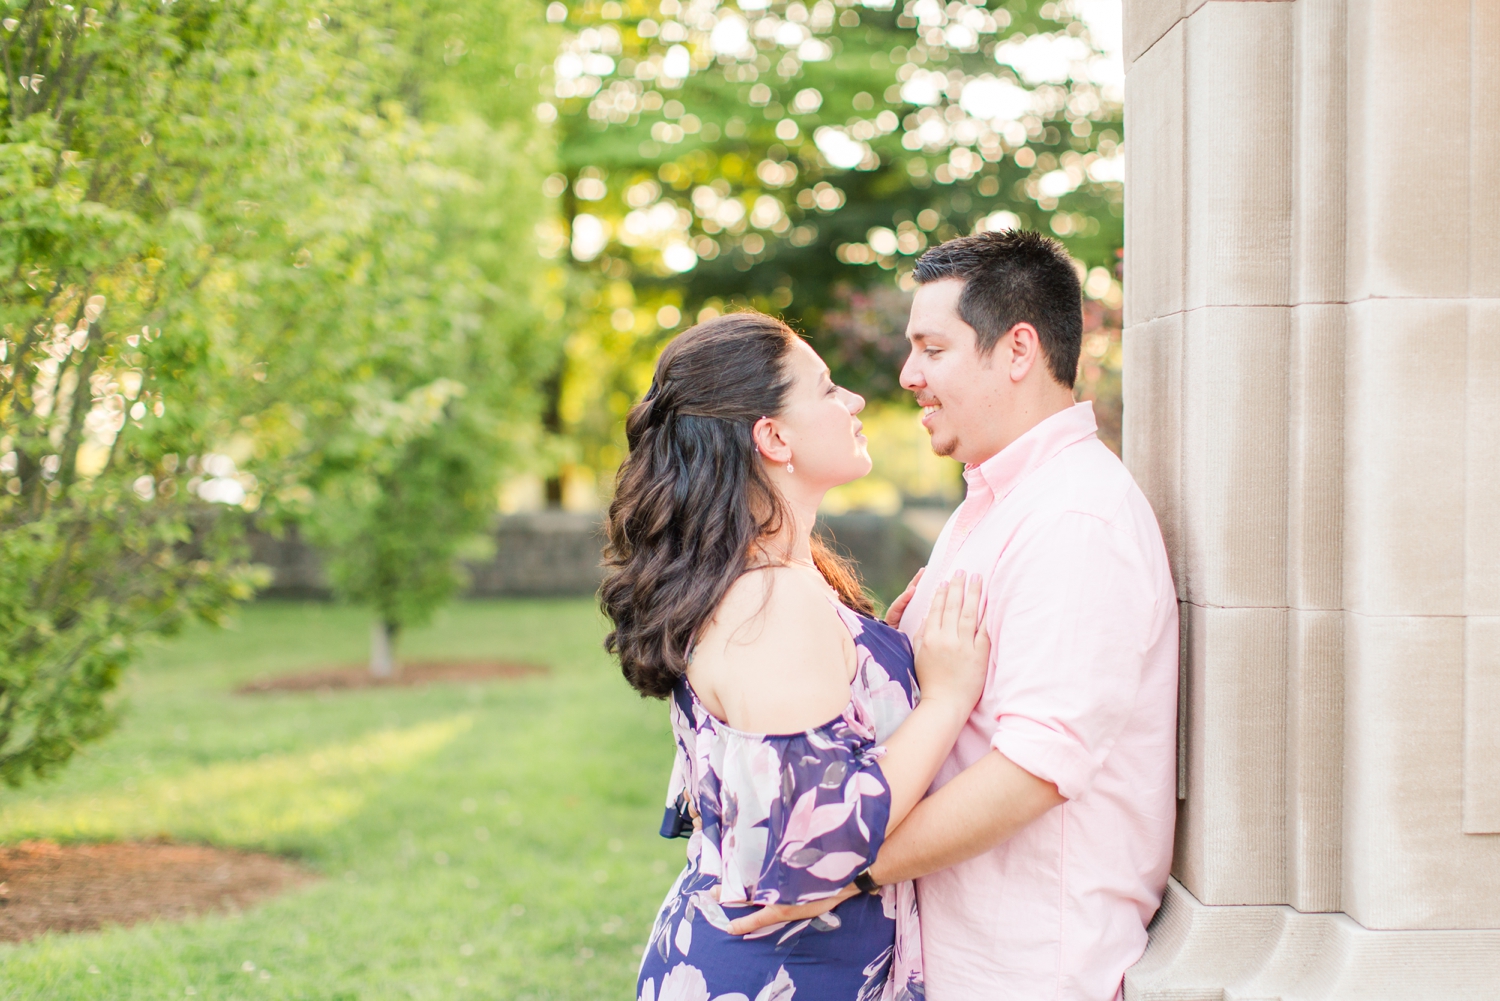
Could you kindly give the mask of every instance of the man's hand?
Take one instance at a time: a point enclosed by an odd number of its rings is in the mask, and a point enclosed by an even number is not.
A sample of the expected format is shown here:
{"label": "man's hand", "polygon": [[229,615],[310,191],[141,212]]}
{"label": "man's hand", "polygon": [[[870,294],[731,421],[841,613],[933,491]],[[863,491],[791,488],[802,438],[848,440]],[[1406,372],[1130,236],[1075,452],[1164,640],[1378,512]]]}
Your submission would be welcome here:
{"label": "man's hand", "polygon": [[799,921],[819,916],[831,910],[845,900],[857,895],[860,891],[851,884],[845,887],[835,896],[804,905],[793,905],[775,904],[767,905],[752,913],[736,919],[730,923],[728,931],[736,935],[745,935],[775,924]]}
{"label": "man's hand", "polygon": [[898,626],[903,615],[912,598],[925,570],[924,568],[919,569],[900,596],[894,601],[888,609],[885,618],[886,624],[894,627]]}

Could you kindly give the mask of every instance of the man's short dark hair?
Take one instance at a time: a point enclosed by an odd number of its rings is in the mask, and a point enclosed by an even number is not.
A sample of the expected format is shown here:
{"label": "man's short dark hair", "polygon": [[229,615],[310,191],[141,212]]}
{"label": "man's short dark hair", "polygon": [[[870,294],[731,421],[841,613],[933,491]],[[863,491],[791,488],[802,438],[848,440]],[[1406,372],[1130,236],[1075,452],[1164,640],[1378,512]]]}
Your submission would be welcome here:
{"label": "man's short dark hair", "polygon": [[1058,383],[1071,388],[1075,382],[1082,335],[1081,284],[1071,258],[1060,242],[1033,231],[1008,230],[952,239],[928,250],[916,261],[914,276],[919,285],[952,278],[965,282],[958,304],[959,316],[976,331],[978,352],[982,357],[989,354],[1003,335],[1018,323],[1030,323],[1037,331],[1050,373]]}

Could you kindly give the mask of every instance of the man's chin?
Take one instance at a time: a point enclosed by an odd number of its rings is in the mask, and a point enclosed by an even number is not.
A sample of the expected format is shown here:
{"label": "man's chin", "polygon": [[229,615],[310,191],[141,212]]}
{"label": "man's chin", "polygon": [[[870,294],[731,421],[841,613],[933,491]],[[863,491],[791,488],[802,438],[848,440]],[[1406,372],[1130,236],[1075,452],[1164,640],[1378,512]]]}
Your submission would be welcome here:
{"label": "man's chin", "polygon": [[956,436],[934,434],[931,438],[930,445],[935,455],[942,457],[951,457],[959,447],[959,442]]}

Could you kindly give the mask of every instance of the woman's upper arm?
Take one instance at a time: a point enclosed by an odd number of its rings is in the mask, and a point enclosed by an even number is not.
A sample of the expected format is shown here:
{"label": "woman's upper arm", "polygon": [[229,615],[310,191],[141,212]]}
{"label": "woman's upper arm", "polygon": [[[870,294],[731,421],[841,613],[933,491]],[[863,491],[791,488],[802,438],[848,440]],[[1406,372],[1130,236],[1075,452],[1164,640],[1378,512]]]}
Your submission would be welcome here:
{"label": "woman's upper arm", "polygon": [[826,597],[794,571],[771,571],[745,576],[731,591],[698,646],[690,676],[696,688],[706,683],[730,727],[753,733],[780,734],[801,732],[821,725],[841,714],[850,698],[845,646],[847,631]]}

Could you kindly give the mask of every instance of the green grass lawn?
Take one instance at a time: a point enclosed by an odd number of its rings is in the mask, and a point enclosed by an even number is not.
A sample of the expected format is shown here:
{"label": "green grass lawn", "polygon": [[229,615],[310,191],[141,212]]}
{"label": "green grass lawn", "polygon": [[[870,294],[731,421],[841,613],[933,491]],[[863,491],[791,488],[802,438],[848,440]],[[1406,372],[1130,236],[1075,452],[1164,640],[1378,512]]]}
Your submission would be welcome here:
{"label": "green grass lawn", "polygon": [[681,863],[683,844],[656,836],[672,754],[666,708],[637,698],[600,648],[604,624],[590,601],[463,602],[403,640],[406,657],[489,657],[546,664],[551,674],[517,681],[329,694],[233,695],[232,687],[251,678],[363,659],[369,620],[357,610],[319,604],[261,603],[244,609],[231,629],[196,628],[151,653],[125,683],[126,712],[118,732],[83,751],[57,778],[0,793],[0,844],[38,837],[64,841],[156,838],[270,850],[298,858],[326,878],[242,913],[44,938],[0,949],[0,999],[434,999],[624,999],[632,996],[637,956],[658,905]]}

